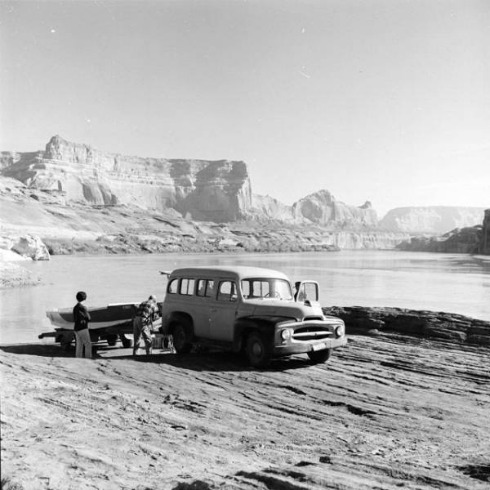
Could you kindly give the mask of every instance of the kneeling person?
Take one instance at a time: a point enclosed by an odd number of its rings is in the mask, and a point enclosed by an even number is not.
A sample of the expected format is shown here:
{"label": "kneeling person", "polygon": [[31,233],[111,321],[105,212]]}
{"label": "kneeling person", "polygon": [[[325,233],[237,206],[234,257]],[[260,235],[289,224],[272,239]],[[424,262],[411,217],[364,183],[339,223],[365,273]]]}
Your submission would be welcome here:
{"label": "kneeling person", "polygon": [[151,354],[152,350],[152,343],[151,328],[153,321],[158,317],[159,313],[156,299],[152,294],[148,299],[140,304],[133,321],[133,333],[134,339],[133,352],[133,356],[136,356],[138,352],[141,338],[143,338],[145,345],[147,355]]}

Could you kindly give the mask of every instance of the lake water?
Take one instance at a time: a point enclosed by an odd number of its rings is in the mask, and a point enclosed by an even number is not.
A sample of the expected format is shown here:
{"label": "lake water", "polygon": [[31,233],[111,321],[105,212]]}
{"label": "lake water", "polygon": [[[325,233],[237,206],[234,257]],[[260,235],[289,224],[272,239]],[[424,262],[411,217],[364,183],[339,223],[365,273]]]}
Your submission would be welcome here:
{"label": "lake water", "polygon": [[166,277],[158,271],[169,271],[178,267],[198,265],[247,265],[271,268],[283,271],[293,280],[310,279],[320,282],[322,306],[391,306],[458,313],[490,321],[490,257],[455,254],[438,254],[385,251],[343,251],[339,252],[284,254],[221,254],[117,256],[97,256],[89,257],[55,256],[48,262],[31,263],[26,266],[42,278],[42,285],[18,289],[0,290],[0,344],[37,342],[40,333],[54,330],[45,315],[46,310],[73,306],[76,302],[74,296],[79,289],[88,293],[87,306],[96,306],[121,302],[139,302],[154,293],[159,301],[163,299]]}

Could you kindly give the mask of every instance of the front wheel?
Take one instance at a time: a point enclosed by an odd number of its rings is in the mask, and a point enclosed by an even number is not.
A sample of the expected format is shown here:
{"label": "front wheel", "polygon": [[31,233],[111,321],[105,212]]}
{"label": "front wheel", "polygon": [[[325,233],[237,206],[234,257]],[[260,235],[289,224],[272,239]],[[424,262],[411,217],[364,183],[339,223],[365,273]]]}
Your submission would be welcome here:
{"label": "front wheel", "polygon": [[180,323],[175,324],[172,332],[173,340],[173,344],[175,351],[179,354],[183,354],[187,353],[191,350],[192,346],[191,342],[188,340],[188,336],[185,327]]}
{"label": "front wheel", "polygon": [[325,350],[313,351],[307,353],[307,354],[310,360],[313,364],[317,364],[326,362],[330,357],[332,353],[332,349],[323,349]]}
{"label": "front wheel", "polygon": [[258,333],[254,332],[249,335],[247,339],[245,348],[247,357],[250,364],[254,367],[265,367],[269,364],[271,357],[266,343],[263,338],[263,336]]}

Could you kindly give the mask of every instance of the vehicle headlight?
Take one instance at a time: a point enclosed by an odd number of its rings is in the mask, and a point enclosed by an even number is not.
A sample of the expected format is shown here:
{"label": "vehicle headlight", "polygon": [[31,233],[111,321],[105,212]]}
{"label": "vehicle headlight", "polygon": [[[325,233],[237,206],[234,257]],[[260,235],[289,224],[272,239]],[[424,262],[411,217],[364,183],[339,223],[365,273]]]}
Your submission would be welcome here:
{"label": "vehicle headlight", "polygon": [[337,337],[342,337],[345,333],[345,325],[343,324],[336,326],[334,331]]}
{"label": "vehicle headlight", "polygon": [[281,336],[282,340],[287,340],[291,338],[292,336],[292,330],[290,329],[285,329],[281,331]]}

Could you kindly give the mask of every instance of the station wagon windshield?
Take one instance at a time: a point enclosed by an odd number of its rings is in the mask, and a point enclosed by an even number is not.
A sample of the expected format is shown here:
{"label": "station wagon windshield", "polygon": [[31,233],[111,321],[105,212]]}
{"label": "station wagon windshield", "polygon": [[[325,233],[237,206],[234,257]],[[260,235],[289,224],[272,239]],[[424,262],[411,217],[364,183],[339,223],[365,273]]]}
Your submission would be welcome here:
{"label": "station wagon windshield", "polygon": [[282,279],[268,278],[249,278],[241,281],[242,294],[244,299],[272,299],[293,300],[290,282]]}

